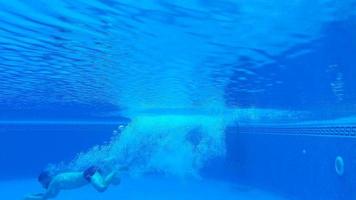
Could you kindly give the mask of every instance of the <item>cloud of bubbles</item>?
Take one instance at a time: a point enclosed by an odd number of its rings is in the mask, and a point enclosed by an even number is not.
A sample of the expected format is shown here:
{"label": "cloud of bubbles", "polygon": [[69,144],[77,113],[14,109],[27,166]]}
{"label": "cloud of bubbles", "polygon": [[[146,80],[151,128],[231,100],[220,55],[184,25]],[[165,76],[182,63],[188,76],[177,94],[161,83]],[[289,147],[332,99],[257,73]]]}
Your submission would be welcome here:
{"label": "cloud of bubbles", "polygon": [[120,133],[114,134],[109,143],[94,147],[87,152],[79,154],[76,159],[71,162],[69,167],[76,170],[83,169],[91,165],[98,165],[104,169],[108,169],[123,166],[127,166],[131,174],[138,176],[149,173],[156,173],[181,177],[190,176],[198,176],[199,169],[203,167],[205,161],[216,156],[223,156],[225,152],[224,139],[224,130],[228,122],[225,118],[209,115],[174,115],[166,114],[164,115],[144,115],[135,117]]}

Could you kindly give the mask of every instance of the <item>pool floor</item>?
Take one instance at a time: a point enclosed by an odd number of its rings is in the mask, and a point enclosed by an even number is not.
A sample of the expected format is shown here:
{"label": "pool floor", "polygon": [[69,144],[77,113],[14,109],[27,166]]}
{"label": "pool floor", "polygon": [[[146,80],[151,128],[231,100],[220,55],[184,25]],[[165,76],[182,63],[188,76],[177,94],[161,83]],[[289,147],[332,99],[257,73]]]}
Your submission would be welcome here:
{"label": "pool floor", "polygon": [[[119,186],[113,186],[103,193],[99,193],[89,186],[84,187],[77,190],[72,190],[62,191],[56,200],[108,200],[114,199],[137,200],[189,200],[203,199],[206,200],[261,200],[286,200],[286,199],[271,193],[247,186],[235,185],[222,182],[210,181],[203,180],[199,181],[194,180],[171,180],[160,178],[139,178],[135,179],[129,179],[123,180]],[[32,180],[15,180],[3,182],[0,182],[0,199],[23,199],[24,194],[41,192],[41,188],[36,181],[31,179]]]}

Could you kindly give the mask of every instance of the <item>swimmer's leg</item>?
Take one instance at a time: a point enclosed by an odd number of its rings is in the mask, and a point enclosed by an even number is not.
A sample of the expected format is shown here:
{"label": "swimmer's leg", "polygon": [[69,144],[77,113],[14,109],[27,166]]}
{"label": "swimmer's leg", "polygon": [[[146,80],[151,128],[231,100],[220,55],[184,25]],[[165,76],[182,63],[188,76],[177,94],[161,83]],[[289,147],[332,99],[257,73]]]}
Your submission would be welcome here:
{"label": "swimmer's leg", "polygon": [[97,191],[102,192],[106,191],[106,190],[111,183],[113,183],[114,178],[115,180],[116,173],[114,172],[112,172],[109,174],[104,178],[99,172],[95,172],[95,174],[91,177],[91,181],[90,181],[93,186]]}

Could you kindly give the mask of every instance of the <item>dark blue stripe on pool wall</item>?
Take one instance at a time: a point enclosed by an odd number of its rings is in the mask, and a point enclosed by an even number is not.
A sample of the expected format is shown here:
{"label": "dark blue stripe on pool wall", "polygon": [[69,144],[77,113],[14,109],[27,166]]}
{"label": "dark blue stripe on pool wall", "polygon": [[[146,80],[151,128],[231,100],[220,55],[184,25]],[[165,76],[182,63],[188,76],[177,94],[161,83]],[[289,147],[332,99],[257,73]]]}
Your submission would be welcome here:
{"label": "dark blue stripe on pool wall", "polygon": [[277,135],[275,134],[288,135],[294,135],[325,136],[348,137],[356,137],[356,126],[350,125],[347,126],[301,126],[275,127],[261,126],[257,127],[249,126],[241,126],[237,128],[239,133],[244,134],[272,134]]}

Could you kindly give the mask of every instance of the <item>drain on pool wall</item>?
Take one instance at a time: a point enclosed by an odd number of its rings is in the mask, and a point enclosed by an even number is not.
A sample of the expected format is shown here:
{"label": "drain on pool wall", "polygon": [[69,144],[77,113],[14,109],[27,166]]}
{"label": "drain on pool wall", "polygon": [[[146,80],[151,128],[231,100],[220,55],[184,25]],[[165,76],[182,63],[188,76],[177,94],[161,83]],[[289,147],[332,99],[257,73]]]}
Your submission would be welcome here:
{"label": "drain on pool wall", "polygon": [[341,176],[344,174],[344,162],[342,157],[341,156],[337,156],[335,160],[335,170],[338,175]]}

